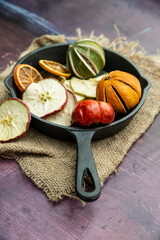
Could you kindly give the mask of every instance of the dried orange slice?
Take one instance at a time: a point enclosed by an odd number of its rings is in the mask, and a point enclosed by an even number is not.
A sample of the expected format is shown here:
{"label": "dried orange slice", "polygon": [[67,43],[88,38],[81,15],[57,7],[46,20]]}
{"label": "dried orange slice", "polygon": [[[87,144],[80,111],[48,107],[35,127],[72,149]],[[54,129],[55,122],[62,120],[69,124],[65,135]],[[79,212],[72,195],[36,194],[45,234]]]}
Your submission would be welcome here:
{"label": "dried orange slice", "polygon": [[69,68],[67,68],[63,65],[59,63],[53,61],[45,60],[39,60],[39,65],[44,69],[49,72],[55,74],[53,75],[62,76],[66,78],[68,78],[72,75],[71,74],[68,69]]}
{"label": "dried orange slice", "polygon": [[32,65],[24,64],[21,64],[17,65],[14,69],[14,79],[15,83],[20,91],[24,92],[27,87],[30,83],[35,82],[35,83],[38,82],[38,81],[43,79],[41,75],[38,71],[38,70],[31,66]]}

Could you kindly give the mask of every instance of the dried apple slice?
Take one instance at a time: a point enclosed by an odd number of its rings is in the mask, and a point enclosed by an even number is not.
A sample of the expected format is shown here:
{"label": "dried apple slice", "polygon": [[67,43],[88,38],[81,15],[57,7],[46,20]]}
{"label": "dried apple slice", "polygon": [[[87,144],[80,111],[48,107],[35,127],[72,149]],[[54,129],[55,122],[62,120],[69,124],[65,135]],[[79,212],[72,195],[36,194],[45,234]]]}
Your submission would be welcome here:
{"label": "dried apple slice", "polygon": [[16,98],[10,98],[6,100],[2,102],[2,103],[0,106],[0,142],[8,142],[14,139],[20,138],[21,137],[25,134],[29,127],[31,119],[31,114],[29,109],[25,103],[21,100]]}
{"label": "dried apple slice", "polygon": [[105,73],[105,74],[98,76],[94,78],[91,78],[87,80],[83,79],[80,79],[76,77],[72,77],[70,81],[70,86],[72,90],[75,94],[77,94],[81,95],[86,98],[96,98],[96,90],[98,82],[108,73]]}
{"label": "dried apple slice", "polygon": [[49,79],[44,79],[40,81],[37,83],[31,83],[23,94],[22,99],[29,107],[31,112],[32,113],[39,117],[44,117],[57,112],[63,109],[63,108],[67,102],[68,98],[68,96],[66,88],[56,79],[52,78],[47,78]]}
{"label": "dried apple slice", "polygon": [[[62,79],[64,80],[60,82],[66,87],[66,88],[72,92],[74,91],[72,90],[70,84],[71,80],[68,80],[64,79],[66,80]],[[76,93],[74,93],[75,96],[77,100],[77,102],[79,102],[85,99],[85,97]]]}
{"label": "dried apple slice", "polygon": [[72,123],[72,112],[75,107],[77,103],[77,100],[74,93],[72,91],[68,90],[68,99],[67,103],[63,109],[59,112],[55,114],[53,114],[49,116],[44,118],[44,119],[53,123],[60,124],[58,125],[70,126]]}

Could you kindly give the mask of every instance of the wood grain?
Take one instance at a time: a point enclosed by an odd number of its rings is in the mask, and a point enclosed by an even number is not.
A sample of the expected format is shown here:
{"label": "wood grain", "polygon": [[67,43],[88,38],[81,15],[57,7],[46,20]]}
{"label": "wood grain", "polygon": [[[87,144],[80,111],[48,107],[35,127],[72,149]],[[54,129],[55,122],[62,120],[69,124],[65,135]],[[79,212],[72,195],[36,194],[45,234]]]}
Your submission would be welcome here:
{"label": "wood grain", "polygon": [[3,71],[10,62],[11,61],[17,61],[17,59],[21,52],[25,50],[29,45],[34,38],[35,36],[31,34],[32,33],[26,31],[17,25],[8,20],[0,18],[0,31],[1,35],[0,52],[0,71]]}
{"label": "wood grain", "polygon": [[[86,239],[99,240],[137,240],[141,239],[146,240],[160,240],[160,186],[159,188],[160,176],[159,172],[160,166],[160,150],[159,146],[160,136],[159,114],[153,123],[143,136],[133,145],[126,155],[123,162],[119,168],[118,174],[111,177],[104,186],[100,198],[96,201],[88,204],[84,207],[74,199],[65,199],[57,203],[53,203],[48,200],[43,192],[39,190],[21,170],[19,166],[14,160],[8,159],[0,159],[0,240],[66,240]],[[160,2],[155,0],[153,1],[129,1],[125,0],[115,1],[107,1],[103,0],[97,4],[96,0],[81,1],[80,4],[78,0],[72,1],[63,0],[49,1],[36,0],[34,1],[28,0],[24,1],[16,0],[10,0],[9,2],[20,6],[44,18],[52,23],[56,26],[59,32],[69,35],[75,35],[75,28],[81,27],[84,33],[87,34],[94,29],[96,34],[103,33],[112,39],[116,36],[116,32],[113,26],[115,23],[119,27],[121,34],[131,39],[138,40],[146,48],[149,53],[155,53],[159,45],[160,31],[159,33],[160,21],[159,11],[160,7]],[[21,28],[20,24],[8,19],[1,13],[0,20],[0,31],[1,35],[0,54],[0,71],[2,71],[11,60],[16,61],[18,56],[40,32],[35,28],[31,31],[25,26]]]}
{"label": "wood grain", "polygon": [[[160,5],[159,1],[155,0],[150,1],[150,0],[143,1],[141,0],[132,1],[124,0],[117,1],[117,0],[108,1],[102,0],[98,3],[94,0],[81,0],[80,2],[77,0],[73,1],[63,0],[46,1],[42,0],[29,0],[25,1],[17,0],[9,0],[10,3],[15,3],[19,6],[24,8],[37,14],[51,22],[55,27],[56,25],[56,30],[61,33],[65,33],[67,35],[75,35],[75,29],[79,27],[81,28],[84,34],[87,34],[93,30],[94,30],[96,35],[103,33],[111,39],[115,38],[117,34],[113,26],[115,23],[118,27],[122,36],[125,36],[130,39],[139,40],[142,45],[151,53],[156,53],[156,51],[159,47],[159,38],[157,37],[159,30],[159,9]],[[137,36],[137,34],[144,31],[145,32]],[[146,32],[143,30],[148,29]]]}
{"label": "wood grain", "polygon": [[5,17],[13,21],[20,26],[21,26],[26,29],[30,32],[36,33],[40,35],[45,34],[55,34],[55,35],[59,34],[56,30],[56,26],[55,26],[50,22],[49,22],[45,19],[29,11],[14,4],[6,2],[7,1],[1,1],[0,4],[1,8],[0,9],[0,13]]}

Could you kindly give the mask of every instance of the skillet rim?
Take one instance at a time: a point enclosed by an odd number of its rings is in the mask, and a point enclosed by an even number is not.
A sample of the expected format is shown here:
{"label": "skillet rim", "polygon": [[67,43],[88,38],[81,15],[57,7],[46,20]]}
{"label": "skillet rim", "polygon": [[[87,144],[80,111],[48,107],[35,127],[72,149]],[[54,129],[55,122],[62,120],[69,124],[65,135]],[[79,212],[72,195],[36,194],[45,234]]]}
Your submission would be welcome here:
{"label": "skillet rim", "polygon": [[[135,64],[129,59],[116,51],[103,47],[104,50],[116,55],[120,57],[129,63],[138,73],[140,77],[146,81],[146,86],[144,87],[142,96],[137,106],[130,112],[121,118],[109,124],[106,125],[87,127],[78,126],[80,127],[73,126],[69,126],[69,127],[53,123],[50,122],[38,117],[35,115],[31,113],[31,116],[37,120],[49,125],[52,126],[65,129],[65,130],[73,132],[74,131],[92,131],[96,132],[99,130],[105,129],[111,127],[117,126],[117,125],[122,123],[128,120],[134,116],[140,109],[145,101],[147,92],[151,85],[150,81],[149,80],[141,71],[137,66],[136,64]],[[13,90],[8,83],[11,77],[12,79],[13,77],[13,71],[16,65],[20,64],[28,57],[33,55],[38,52],[43,51],[43,50],[59,46],[66,46],[72,44],[67,42],[68,43],[56,43],[46,46],[41,47],[27,54],[18,60],[14,66],[11,72],[4,80],[5,85],[9,90],[11,94],[13,97],[17,97]]]}

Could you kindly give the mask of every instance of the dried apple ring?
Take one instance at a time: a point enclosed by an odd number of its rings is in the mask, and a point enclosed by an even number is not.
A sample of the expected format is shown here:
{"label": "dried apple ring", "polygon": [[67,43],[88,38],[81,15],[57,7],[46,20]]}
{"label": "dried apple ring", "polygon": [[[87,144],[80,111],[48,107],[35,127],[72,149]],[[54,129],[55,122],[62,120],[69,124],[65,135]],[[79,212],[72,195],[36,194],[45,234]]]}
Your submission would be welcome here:
{"label": "dried apple ring", "polygon": [[67,90],[66,89],[57,79],[53,78],[47,78],[49,79],[44,79],[40,81],[37,83],[31,83],[23,94],[22,99],[28,106],[30,109],[31,113],[32,113],[39,117],[44,117],[57,112],[63,109],[67,102],[68,98]]}
{"label": "dried apple ring", "polygon": [[16,98],[10,98],[6,100],[1,103],[0,108],[0,142],[6,142],[10,141],[14,139],[17,139],[21,137],[25,134],[29,127],[31,119],[31,114],[29,109],[25,103],[21,100]]}

